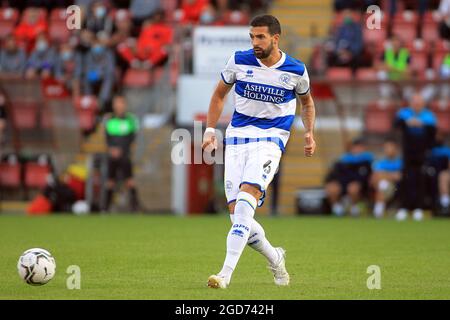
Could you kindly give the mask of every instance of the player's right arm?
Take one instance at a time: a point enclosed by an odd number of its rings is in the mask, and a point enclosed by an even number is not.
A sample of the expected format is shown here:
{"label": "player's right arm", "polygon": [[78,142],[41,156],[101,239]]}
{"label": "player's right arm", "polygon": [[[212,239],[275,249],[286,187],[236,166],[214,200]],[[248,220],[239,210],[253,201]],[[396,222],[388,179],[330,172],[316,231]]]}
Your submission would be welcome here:
{"label": "player's right arm", "polygon": [[218,121],[222,113],[226,96],[234,84],[227,84],[222,80],[220,80],[215,89],[211,99],[207,116],[207,128],[204,134],[202,148],[206,150],[213,148],[213,149],[217,149],[217,142],[215,134],[215,129]]}

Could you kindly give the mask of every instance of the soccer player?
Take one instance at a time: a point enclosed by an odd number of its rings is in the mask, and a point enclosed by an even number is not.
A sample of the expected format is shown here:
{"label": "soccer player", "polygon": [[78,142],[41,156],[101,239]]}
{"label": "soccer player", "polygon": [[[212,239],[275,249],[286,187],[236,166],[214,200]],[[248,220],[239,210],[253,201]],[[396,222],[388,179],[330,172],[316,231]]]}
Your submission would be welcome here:
{"label": "soccer player", "polygon": [[285,149],[290,133],[290,129],[294,119],[298,95],[303,107],[302,118],[305,129],[305,141],[304,154],[309,157],[313,155],[316,147],[313,134],[315,115],[314,103],[309,91],[309,77],[304,63],[289,56],[278,48],[281,31],[280,23],[273,15],[260,15],[251,20],[249,32],[253,49],[235,52],[228,61],[211,99],[202,146],[207,152],[218,147],[215,132],[215,127],[223,109],[225,97],[234,85],[234,96],[235,110],[225,136],[225,165],[224,182],[232,226],[228,234],[226,257],[221,271],[216,275],[211,275],[208,279],[208,286],[212,288],[225,288],[229,285],[232,274],[244,249],[247,244],[267,258],[276,285],[289,285],[289,275],[285,267],[285,250],[273,247],[266,237],[263,227],[254,219],[256,207],[262,205],[266,189],[276,173],[282,153]]}

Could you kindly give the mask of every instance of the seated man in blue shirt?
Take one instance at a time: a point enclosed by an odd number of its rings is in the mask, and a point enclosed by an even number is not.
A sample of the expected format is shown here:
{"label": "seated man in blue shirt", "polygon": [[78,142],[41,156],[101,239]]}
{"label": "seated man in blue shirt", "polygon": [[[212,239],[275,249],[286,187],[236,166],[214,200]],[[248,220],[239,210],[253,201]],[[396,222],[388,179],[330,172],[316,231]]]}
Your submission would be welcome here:
{"label": "seated man in blue shirt", "polygon": [[366,151],[366,147],[365,142],[361,139],[355,139],[351,144],[349,152],[343,154],[330,171],[325,180],[325,188],[328,200],[331,206],[334,215],[341,216],[345,214],[346,209],[341,200],[347,195],[350,203],[350,215],[357,216],[361,213],[358,204],[363,195],[367,192],[373,157],[371,153]]}
{"label": "seated man in blue shirt", "polygon": [[397,142],[392,139],[388,139],[384,142],[383,149],[383,158],[380,159],[374,162],[372,169],[373,173],[371,177],[371,185],[375,191],[375,203],[373,213],[376,218],[383,218],[386,207],[386,203],[394,194],[401,177],[402,165],[402,161],[399,155],[399,150]]}

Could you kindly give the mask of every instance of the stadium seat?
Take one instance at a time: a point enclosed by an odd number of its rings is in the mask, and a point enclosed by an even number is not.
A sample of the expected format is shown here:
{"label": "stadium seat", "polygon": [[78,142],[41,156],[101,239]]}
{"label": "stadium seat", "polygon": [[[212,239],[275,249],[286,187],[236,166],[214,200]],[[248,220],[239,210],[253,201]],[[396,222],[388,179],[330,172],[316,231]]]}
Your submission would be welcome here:
{"label": "stadium seat", "polygon": [[224,13],[223,18],[223,22],[227,25],[247,25],[249,22],[249,16],[245,13],[241,11],[237,10],[229,10]]}
{"label": "stadium seat", "polygon": [[395,109],[393,105],[389,104],[384,105],[376,102],[373,102],[366,107],[364,121],[365,125],[365,129],[367,133],[378,134],[387,134],[392,131],[392,126],[395,113]]}
{"label": "stadium seat", "polygon": [[66,43],[69,39],[71,34],[69,29],[67,28],[66,23],[65,21],[55,20],[51,20],[49,24],[49,30],[48,32],[51,42],[56,43]]}
{"label": "stadium seat", "polygon": [[411,67],[415,72],[420,73],[427,69],[428,65],[428,53],[423,51],[413,51],[415,52],[411,52]]}
{"label": "stadium seat", "polygon": [[400,38],[403,42],[408,43],[409,43],[413,42],[416,37],[417,33],[416,25],[415,24],[403,23],[396,23],[398,24],[394,24],[392,29],[392,33]]}
{"label": "stadium seat", "polygon": [[13,117],[13,122],[17,129],[30,129],[35,128],[37,121],[38,109],[38,105],[33,102],[24,102],[12,101],[11,106]]}
{"label": "stadium seat", "polygon": [[393,24],[404,24],[417,25],[418,21],[418,15],[413,11],[408,10],[404,10],[402,11],[397,11],[397,12],[393,18]]}
{"label": "stadium seat", "polygon": [[51,172],[50,166],[47,164],[42,164],[35,162],[26,162],[24,170],[25,170],[24,177],[25,186],[28,188],[42,188],[46,186],[47,182],[47,177]]}
{"label": "stadium seat", "polygon": [[441,131],[446,134],[450,133],[450,102],[446,101],[433,101],[430,106],[430,108],[435,114],[438,122],[437,125],[439,131]]}
{"label": "stadium seat", "polygon": [[440,21],[440,16],[438,11],[426,11],[423,16],[423,20],[422,23],[427,24],[432,24],[430,23],[438,24]]}
{"label": "stadium seat", "polygon": [[56,8],[52,10],[50,14],[50,21],[64,21],[65,23],[67,15],[66,10],[65,8]]}
{"label": "stadium seat", "polygon": [[332,80],[351,80],[352,78],[352,72],[350,68],[340,67],[331,67],[326,71],[326,75],[327,79]]}
{"label": "stadium seat", "polygon": [[88,131],[92,130],[95,126],[96,122],[96,111],[92,109],[77,109],[77,115],[79,122],[80,129],[83,131]]}
{"label": "stadium seat", "polygon": [[41,110],[40,117],[40,127],[45,129],[49,129],[53,127],[53,115],[49,109],[48,108],[44,108]]}
{"label": "stadium seat", "polygon": [[373,68],[361,68],[356,70],[356,79],[359,80],[377,80],[377,70]]}
{"label": "stadium seat", "polygon": [[129,10],[125,9],[117,9],[112,12],[113,19],[116,20],[131,19],[131,13]]}
{"label": "stadium seat", "polygon": [[75,98],[74,101],[74,105],[75,109],[79,110],[83,110],[90,109],[96,111],[98,110],[99,106],[98,107],[98,102],[96,97],[92,95],[93,96],[87,95],[83,95],[85,96],[80,96]]}
{"label": "stadium seat", "polygon": [[21,167],[20,163],[15,163],[1,162],[0,165],[0,186],[3,187],[12,188],[16,188],[20,187],[21,183]]}
{"label": "stadium seat", "polygon": [[432,57],[433,61],[432,62],[433,69],[439,74],[439,71],[444,58],[448,52],[449,51],[435,51]]}
{"label": "stadium seat", "polygon": [[17,10],[12,8],[3,8],[5,9],[0,9],[0,38],[3,38],[8,35],[12,33],[18,20],[19,15]]}
{"label": "stadium seat", "polygon": [[434,23],[426,23],[422,25],[422,39],[423,39],[428,42],[434,42],[440,39],[440,37],[438,29],[438,25]]}
{"label": "stadium seat", "polygon": [[381,29],[374,29],[372,30],[367,28],[363,28],[363,38],[365,43],[384,43],[386,39],[387,35],[387,31],[386,29],[382,27]]}
{"label": "stadium seat", "polygon": [[150,73],[148,70],[144,70],[138,69],[130,68],[126,71],[123,82],[124,86],[131,87],[146,87],[151,85],[152,83],[152,78]]}

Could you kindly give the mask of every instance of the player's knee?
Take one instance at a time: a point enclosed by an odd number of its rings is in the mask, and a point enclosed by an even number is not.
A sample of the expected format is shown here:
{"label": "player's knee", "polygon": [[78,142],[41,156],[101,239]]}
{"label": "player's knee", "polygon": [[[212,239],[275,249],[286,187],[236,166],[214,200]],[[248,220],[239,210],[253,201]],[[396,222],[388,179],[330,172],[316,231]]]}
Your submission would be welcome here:
{"label": "player's knee", "polygon": [[325,185],[325,188],[327,195],[331,196],[335,196],[340,194],[341,190],[339,183],[335,182],[330,182]]}
{"label": "player's knee", "polygon": [[241,192],[245,192],[251,195],[257,200],[262,196],[262,192],[261,192],[259,187],[255,185],[245,183],[240,186],[240,190]]}
{"label": "player's knee", "polygon": [[232,215],[234,214],[234,213],[236,202],[235,200],[234,202],[232,202],[228,204],[228,208],[231,216]]}
{"label": "player's knee", "polygon": [[347,191],[349,195],[353,195],[354,196],[359,195],[361,188],[360,184],[357,182],[353,182],[349,184],[347,188]]}
{"label": "player's knee", "polygon": [[246,192],[242,191],[238,193],[234,213],[234,221],[236,224],[240,223],[244,224],[249,227],[250,227],[257,205],[257,201],[254,196]]}

